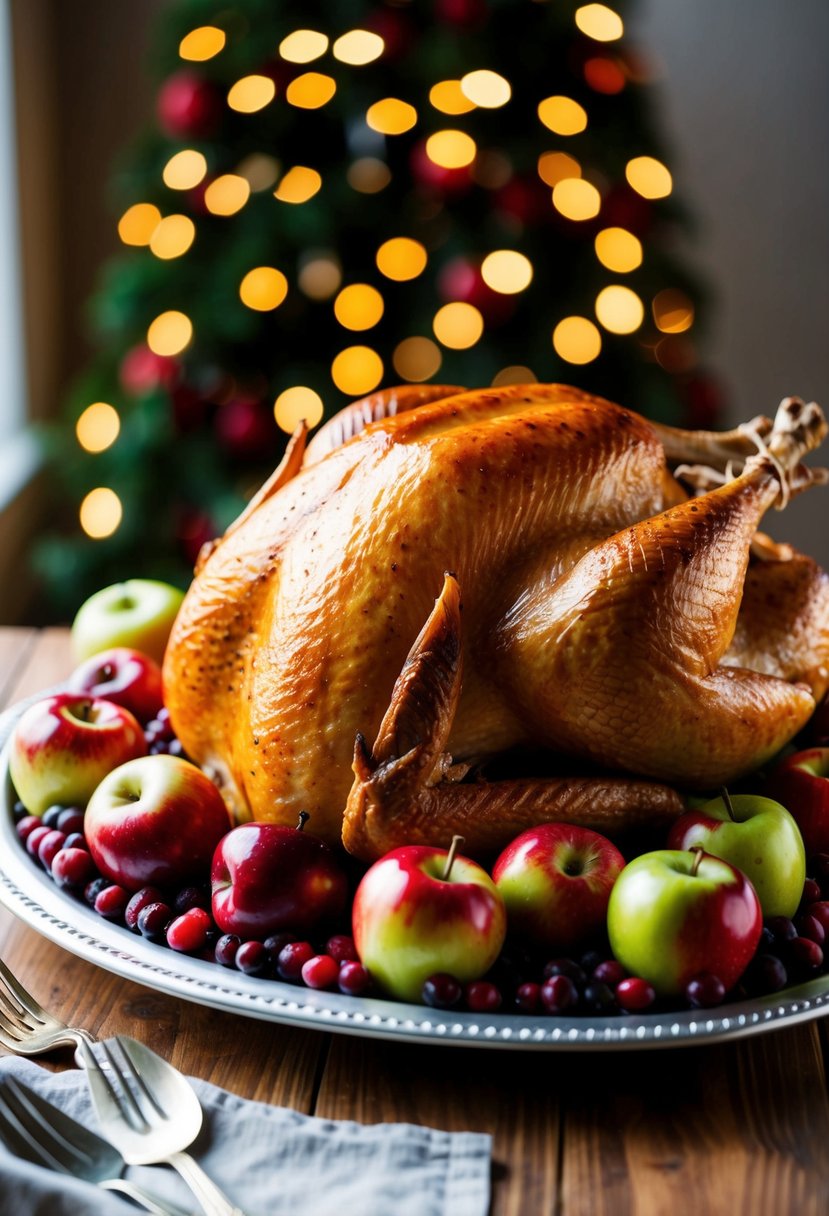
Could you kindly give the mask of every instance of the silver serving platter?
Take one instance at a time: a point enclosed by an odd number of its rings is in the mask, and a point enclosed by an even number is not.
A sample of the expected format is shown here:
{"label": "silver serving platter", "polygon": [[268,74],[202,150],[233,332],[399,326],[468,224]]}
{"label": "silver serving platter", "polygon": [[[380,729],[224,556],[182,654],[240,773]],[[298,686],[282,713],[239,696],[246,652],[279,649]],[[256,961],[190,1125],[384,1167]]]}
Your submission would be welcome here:
{"label": "silver serving platter", "polygon": [[829,975],[771,996],[752,999],[711,1010],[610,1017],[558,1017],[504,1013],[487,1015],[447,1012],[375,998],[356,998],[248,976],[155,944],[103,919],[81,901],[61,891],[21,847],[13,827],[13,791],[8,773],[7,742],[16,722],[30,703],[57,690],[49,690],[14,706],[0,717],[0,902],[30,927],[71,953],[131,981],[221,1011],[287,1025],[389,1040],[494,1048],[587,1051],[675,1047],[735,1039],[812,1020],[829,1011]]}

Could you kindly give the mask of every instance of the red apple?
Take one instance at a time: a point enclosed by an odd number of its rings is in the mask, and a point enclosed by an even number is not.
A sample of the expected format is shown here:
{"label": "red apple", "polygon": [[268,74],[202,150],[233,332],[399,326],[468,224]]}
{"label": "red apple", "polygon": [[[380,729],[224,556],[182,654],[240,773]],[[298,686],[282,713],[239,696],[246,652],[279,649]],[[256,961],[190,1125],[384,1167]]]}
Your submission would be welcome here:
{"label": "red apple", "polygon": [[153,659],[139,651],[125,647],[115,647],[92,656],[73,671],[66,686],[70,692],[106,699],[127,709],[143,724],[155,717],[163,705],[161,668]]}
{"label": "red apple", "polygon": [[213,916],[223,933],[234,933],[243,938],[262,940],[281,929],[304,931],[339,915],[346,905],[348,886],[345,875],[334,853],[321,839],[303,830],[304,819],[302,815],[298,829],[259,821],[239,825],[220,841],[214,855],[211,874]]}
{"label": "red apple", "polygon": [[611,889],[625,864],[622,854],[607,838],[587,828],[565,823],[549,823],[525,830],[501,853],[493,868],[493,880],[505,902],[510,930],[552,949],[567,950],[604,926]]}
{"label": "red apple", "polygon": [[128,890],[136,891],[146,886],[177,885],[207,876],[215,847],[230,827],[229,814],[217,787],[198,767],[180,758],[166,755],[151,755],[124,764],[107,775],[95,791],[87,807],[84,826],[88,847],[101,874]]}
{"label": "red apple", "polygon": [[782,803],[795,819],[802,835],[807,855],[829,851],[829,747],[817,747],[795,753],[780,761],[770,775],[767,786],[768,795]]}
{"label": "red apple", "polygon": [[435,973],[449,973],[462,983],[482,977],[498,956],[506,933],[506,912],[502,898],[488,874],[476,863],[458,855],[450,859],[449,851],[429,846],[402,846],[385,855],[368,870],[357,889],[353,906],[353,936],[360,958],[374,979],[391,994],[405,1000],[419,1000],[425,980]]}
{"label": "red apple", "polygon": [[608,933],[614,956],[633,974],[649,982],[660,995],[680,995],[692,979],[706,973],[717,977],[728,991],[738,980],[754,955],[763,926],[760,900],[747,876],[730,864],[700,851],[665,851],[643,854],[628,864],[619,876],[610,897],[608,912]]}
{"label": "red apple", "polygon": [[86,803],[101,780],[115,767],[146,753],[146,745],[141,726],[127,709],[107,701],[64,692],[37,702],[23,714],[12,735],[9,756],[10,773],[18,796],[31,814],[40,815],[53,804],[76,805]]}

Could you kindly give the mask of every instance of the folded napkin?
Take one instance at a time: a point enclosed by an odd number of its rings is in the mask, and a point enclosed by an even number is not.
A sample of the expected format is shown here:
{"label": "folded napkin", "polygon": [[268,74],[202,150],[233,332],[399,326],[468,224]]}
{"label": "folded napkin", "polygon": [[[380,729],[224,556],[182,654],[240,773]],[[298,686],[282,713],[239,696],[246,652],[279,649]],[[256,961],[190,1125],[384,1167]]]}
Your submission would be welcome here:
{"label": "folded napkin", "polygon": [[[210,1176],[250,1216],[485,1216],[489,1205],[491,1137],[475,1133],[449,1133],[408,1124],[369,1125],[326,1120],[243,1099],[198,1079],[192,1079],[205,1113],[204,1126],[191,1151]],[[96,1186],[31,1164],[14,1156],[0,1139],[0,1215],[5,1216],[114,1216],[138,1211],[133,1204]],[[14,1076],[94,1131],[100,1132],[82,1072],[76,1069],[53,1075],[28,1059],[0,1058],[0,1074]],[[125,1176],[152,1190],[160,1197],[195,1211],[198,1206],[186,1186],[169,1167],[129,1167]]]}

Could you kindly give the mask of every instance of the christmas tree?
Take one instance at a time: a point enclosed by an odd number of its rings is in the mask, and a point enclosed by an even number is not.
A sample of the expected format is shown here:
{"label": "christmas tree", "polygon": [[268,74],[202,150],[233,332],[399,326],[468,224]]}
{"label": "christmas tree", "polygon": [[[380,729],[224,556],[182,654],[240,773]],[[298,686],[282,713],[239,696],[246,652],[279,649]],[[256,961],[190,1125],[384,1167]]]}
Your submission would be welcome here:
{"label": "christmas tree", "polygon": [[100,353],[72,393],[66,423],[51,439],[53,461],[74,528],[45,540],[37,556],[55,611],[71,612],[94,589],[120,578],[149,575],[186,585],[199,546],[226,526],[277,461],[287,437],[304,417],[312,426],[355,398],[392,383],[429,381],[472,386],[562,379],[665,421],[710,424],[715,403],[710,380],[698,370],[701,291],[676,251],[689,219],[673,194],[671,172],[652,117],[654,87],[647,61],[625,36],[626,5],[527,0],[435,0],[431,2],[176,0],[164,13],[152,62],[159,76],[156,123],[117,177],[123,253],[106,268],[92,307]]}

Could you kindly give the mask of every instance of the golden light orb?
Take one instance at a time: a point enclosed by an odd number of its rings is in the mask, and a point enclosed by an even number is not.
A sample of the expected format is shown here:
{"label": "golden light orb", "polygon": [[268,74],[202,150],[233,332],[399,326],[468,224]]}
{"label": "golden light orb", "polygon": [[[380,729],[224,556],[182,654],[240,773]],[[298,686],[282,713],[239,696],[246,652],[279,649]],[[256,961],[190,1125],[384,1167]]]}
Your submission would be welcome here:
{"label": "golden light orb", "polygon": [[173,214],[163,218],[153,231],[149,245],[151,252],[160,259],[169,260],[183,255],[192,245],[196,232],[194,223],[188,216],[181,214]]}
{"label": "golden light orb", "polygon": [[357,331],[367,330],[378,324],[384,312],[384,299],[377,289],[367,284],[358,283],[349,285],[341,290],[334,303],[334,310],[336,318],[345,328]]}
{"label": "golden light orb", "polygon": [[79,508],[79,518],[82,529],[91,539],[103,539],[113,534],[121,523],[123,512],[121,500],[112,489],[105,487],[97,487],[89,492],[84,498]]}
{"label": "golden light orb", "polygon": [[118,224],[118,233],[121,240],[124,244],[132,246],[145,246],[149,244],[152,234],[162,217],[159,209],[154,204],[138,203],[131,206],[121,217]]}
{"label": "golden light orb", "polygon": [[306,386],[293,386],[280,393],[276,399],[274,406],[274,414],[277,425],[285,432],[292,434],[301,421],[305,421],[309,429],[317,425],[322,418],[324,411],[323,401],[317,392]]}
{"label": "golden light orb", "polygon": [[552,188],[565,178],[581,178],[582,172],[579,162],[571,156],[563,152],[547,152],[539,155],[537,167],[539,178]]}
{"label": "golden light orb", "polygon": [[601,206],[601,197],[596,187],[582,178],[567,178],[561,180],[554,186],[552,194],[553,205],[565,218],[575,221],[583,221],[594,218],[599,213]]}
{"label": "golden light orb", "polygon": [[158,315],[151,323],[147,332],[147,344],[156,355],[172,356],[177,355],[187,347],[193,337],[193,326],[188,316],[179,310],[168,310]]}
{"label": "golden light orb", "polygon": [[299,29],[286,36],[279,45],[279,52],[282,58],[290,62],[304,64],[312,61],[323,55],[327,50],[329,43],[328,37],[321,32],[307,29]]}
{"label": "golden light orb", "polygon": [[566,96],[560,95],[555,95],[542,100],[538,106],[538,117],[545,126],[557,134],[564,136],[570,136],[581,133],[587,128],[588,118],[585,109],[576,101]]}
{"label": "golden light orb", "polygon": [[591,362],[597,358],[601,350],[602,341],[600,332],[594,323],[587,318],[579,316],[569,316],[558,323],[553,331],[552,342],[556,353],[567,362],[578,365],[583,365]]}
{"label": "golden light orb", "polygon": [[382,55],[385,48],[384,39],[379,35],[367,30],[358,28],[347,32],[336,39],[332,49],[334,57],[341,62],[354,66],[363,66],[374,61]]}
{"label": "golden light orb", "polygon": [[500,370],[493,378],[491,382],[493,387],[521,384],[537,383],[537,377],[529,367],[522,365],[510,365]]}
{"label": "golden light orb", "polygon": [[331,369],[332,378],[336,386],[344,393],[351,396],[360,396],[373,390],[381,381],[384,369],[380,356],[372,349],[366,346],[352,346],[341,351],[333,361]]}
{"label": "golden light orb", "polygon": [[672,190],[672,177],[670,172],[662,162],[650,156],[641,156],[632,159],[626,164],[625,175],[630,186],[641,195],[648,199],[655,199],[669,196]]}
{"label": "golden light orb", "polygon": [[481,274],[484,281],[492,290],[504,294],[516,294],[526,289],[532,280],[533,274],[533,266],[529,259],[522,253],[512,250],[497,250],[484,257],[481,267]]}
{"label": "golden light orb", "polygon": [[207,25],[195,29],[189,32],[179,43],[179,54],[182,59],[194,62],[201,62],[211,59],[223,49],[226,43],[226,36],[224,31],[214,26]]}
{"label": "golden light orb", "polygon": [[377,251],[376,260],[378,268],[385,277],[398,281],[405,281],[415,278],[423,272],[427,263],[427,253],[425,247],[418,241],[404,237],[398,237],[384,242]]}
{"label": "golden light orb", "polygon": [[395,370],[402,379],[412,382],[422,382],[427,380],[439,370],[442,362],[442,354],[437,344],[427,337],[414,336],[401,341],[395,348],[392,359]]}
{"label": "golden light orb", "polygon": [[598,295],[595,302],[596,316],[603,327],[612,333],[624,335],[635,332],[641,325],[644,318],[644,306],[638,295],[628,287],[615,284],[603,289]]}
{"label": "golden light orb", "polygon": [[597,258],[605,267],[616,273],[627,273],[636,269],[641,265],[643,257],[642,245],[637,237],[622,227],[609,227],[599,232],[595,238],[594,245]]}
{"label": "golden light orb", "polygon": [[347,170],[347,182],[355,190],[361,193],[372,194],[378,193],[388,185],[391,180],[391,173],[387,164],[378,158],[370,157],[363,157],[354,161]]}
{"label": "golden light orb", "polygon": [[316,72],[309,72],[297,77],[288,85],[285,96],[288,103],[298,108],[311,109],[317,109],[329,102],[336,92],[336,82],[331,76]]}
{"label": "golden light orb", "polygon": [[241,300],[249,308],[256,311],[270,311],[278,307],[285,300],[288,290],[288,282],[286,276],[277,268],[266,266],[261,266],[248,271],[242,280],[239,290]]}
{"label": "golden light orb", "polygon": [[435,335],[444,346],[453,349],[468,349],[477,343],[483,334],[484,322],[481,312],[474,306],[465,302],[451,302],[440,308],[433,319],[433,328]]}
{"label": "golden light orb", "polygon": [[483,108],[499,108],[510,100],[512,92],[509,82],[501,75],[491,70],[485,69],[478,69],[465,74],[460,81],[460,87],[464,96],[476,106]]}
{"label": "golden light orb", "polygon": [[575,22],[580,31],[595,41],[608,42],[620,39],[624,33],[624,24],[622,18],[612,9],[602,3],[589,3],[578,8],[574,16]]}
{"label": "golden light orb", "polygon": [[328,299],[336,293],[340,286],[342,278],[342,273],[339,261],[333,251],[320,250],[309,254],[301,263],[298,275],[298,284],[302,292],[311,299],[318,300]]}
{"label": "golden light orb", "polygon": [[162,179],[168,188],[176,190],[189,190],[198,185],[203,179],[207,171],[207,161],[203,154],[193,149],[183,149],[168,160],[162,172]]}
{"label": "golden light orb", "polygon": [[322,178],[316,170],[305,166],[294,166],[285,174],[274,192],[274,196],[280,201],[292,204],[300,204],[309,200],[320,190],[322,183]]}
{"label": "golden light orb", "polygon": [[427,138],[425,147],[427,156],[434,164],[447,169],[459,169],[471,164],[477,154],[477,146],[473,138],[461,130],[445,129],[434,133]]}
{"label": "golden light orb", "polygon": [[388,135],[399,135],[413,128],[417,121],[417,112],[414,106],[402,100],[390,97],[381,100],[371,105],[366,114],[366,121],[369,127],[381,134]]}
{"label": "golden light orb", "polygon": [[437,83],[430,89],[429,100],[433,107],[443,113],[451,115],[458,115],[472,111],[475,107],[474,103],[463,93],[460,79],[448,79]]}
{"label": "golden light orb", "polygon": [[120,431],[120,419],[118,413],[111,404],[103,402],[95,402],[86,407],[77,420],[75,429],[78,443],[85,450],[91,453],[96,453],[106,450],[115,442]]}
{"label": "golden light orb", "polygon": [[681,290],[668,288],[661,291],[655,296],[652,302],[652,312],[656,326],[662,333],[673,334],[681,333],[691,328],[694,321],[694,305],[690,298]]}
{"label": "golden light orb", "polygon": [[250,195],[250,186],[246,179],[236,174],[225,174],[216,178],[207,186],[204,196],[204,202],[208,211],[217,216],[229,216],[235,214],[243,208]]}
{"label": "golden light orb", "polygon": [[236,81],[231,87],[227,96],[227,101],[230,108],[241,113],[253,113],[262,109],[272,101],[276,94],[276,87],[274,81],[269,77],[263,75],[253,74]]}

